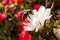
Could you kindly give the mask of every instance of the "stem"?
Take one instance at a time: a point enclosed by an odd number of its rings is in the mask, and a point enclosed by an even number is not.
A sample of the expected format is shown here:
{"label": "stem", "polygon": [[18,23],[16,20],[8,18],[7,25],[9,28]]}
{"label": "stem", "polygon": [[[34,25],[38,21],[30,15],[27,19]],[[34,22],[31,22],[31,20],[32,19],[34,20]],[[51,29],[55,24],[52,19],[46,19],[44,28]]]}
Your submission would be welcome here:
{"label": "stem", "polygon": [[45,7],[47,7],[48,1],[49,0],[46,0]]}
{"label": "stem", "polygon": [[52,10],[54,6],[54,2],[53,0],[51,7]]}

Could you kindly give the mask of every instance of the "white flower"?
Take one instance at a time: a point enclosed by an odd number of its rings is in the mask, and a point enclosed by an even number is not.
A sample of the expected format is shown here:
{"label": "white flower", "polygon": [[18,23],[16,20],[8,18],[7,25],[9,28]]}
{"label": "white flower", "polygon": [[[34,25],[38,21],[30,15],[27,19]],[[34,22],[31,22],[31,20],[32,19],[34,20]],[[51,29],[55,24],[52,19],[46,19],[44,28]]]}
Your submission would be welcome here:
{"label": "white flower", "polygon": [[41,24],[41,26],[45,26],[44,25],[45,20],[50,19],[52,15],[50,15],[50,13],[51,9],[49,8],[46,9],[44,6],[40,6],[42,7],[38,10],[37,14],[38,12],[38,17],[39,21]]}
{"label": "white flower", "polygon": [[34,10],[32,11],[33,15],[29,17],[31,17],[31,20],[29,21],[31,21],[29,25],[28,24],[26,28],[26,26],[23,28],[27,31],[31,31],[35,30],[36,33],[40,28],[44,26],[44,24],[45,20],[50,19],[52,15],[50,15],[50,13],[51,9],[49,8],[46,9],[44,6],[41,6],[38,11]]}

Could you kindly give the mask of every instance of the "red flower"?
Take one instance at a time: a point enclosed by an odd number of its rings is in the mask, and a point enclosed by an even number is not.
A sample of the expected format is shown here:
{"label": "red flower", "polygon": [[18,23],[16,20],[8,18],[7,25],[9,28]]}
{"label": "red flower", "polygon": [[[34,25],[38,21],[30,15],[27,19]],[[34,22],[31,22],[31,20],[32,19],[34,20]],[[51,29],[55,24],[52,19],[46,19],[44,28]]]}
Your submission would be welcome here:
{"label": "red flower", "polygon": [[30,23],[30,19],[29,21],[28,17],[24,20],[22,21],[24,22],[20,22],[20,27],[21,25],[23,31],[24,29],[25,31],[24,26],[26,26]]}
{"label": "red flower", "polygon": [[24,29],[24,26],[28,25],[30,23],[30,19],[29,21],[28,16],[21,24],[21,25]]}
{"label": "red flower", "polygon": [[21,34],[19,32],[18,36],[18,40],[32,40],[32,36],[26,31],[22,31]]}
{"label": "red flower", "polygon": [[1,13],[0,14],[0,24],[5,18],[6,20],[6,15],[5,15]]}
{"label": "red flower", "polygon": [[8,0],[2,0],[2,4],[6,5],[7,3],[8,5]]}
{"label": "red flower", "polygon": [[6,12],[10,11],[10,7],[9,6],[5,6],[4,12],[5,11]]}
{"label": "red flower", "polygon": [[15,17],[21,19],[22,19],[23,15],[23,11],[21,10],[20,9],[17,13],[16,15],[15,13]]}
{"label": "red flower", "polygon": [[57,18],[60,19],[60,14],[59,15],[58,13]]}
{"label": "red flower", "polygon": [[17,0],[18,5],[19,4],[22,4],[22,0]]}
{"label": "red flower", "polygon": [[29,21],[28,17],[23,21],[26,23],[30,23],[30,19]]}
{"label": "red flower", "polygon": [[22,0],[11,0],[9,2],[12,4],[18,3],[16,4],[22,4]]}
{"label": "red flower", "polygon": [[34,9],[38,10],[41,6],[41,4],[35,4],[34,7]]}
{"label": "red flower", "polygon": [[14,4],[14,0],[12,0],[8,1],[12,4]]}

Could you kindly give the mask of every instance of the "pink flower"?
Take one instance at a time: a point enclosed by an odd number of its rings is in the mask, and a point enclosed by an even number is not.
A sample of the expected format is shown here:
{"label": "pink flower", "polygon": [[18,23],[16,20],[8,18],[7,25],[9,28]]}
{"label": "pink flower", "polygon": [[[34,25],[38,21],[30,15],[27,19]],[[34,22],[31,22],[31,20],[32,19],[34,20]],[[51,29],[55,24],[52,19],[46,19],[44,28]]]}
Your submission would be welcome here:
{"label": "pink flower", "polygon": [[18,40],[32,40],[32,36],[26,31],[22,31],[22,32],[18,34]]}
{"label": "pink flower", "polygon": [[5,19],[6,19],[7,16],[3,14],[0,12],[0,23]]}
{"label": "pink flower", "polygon": [[5,5],[4,11],[6,12],[10,11],[10,7],[7,5],[6,7]]}
{"label": "pink flower", "polygon": [[58,13],[57,18],[60,19],[60,14],[59,15]]}
{"label": "pink flower", "polygon": [[34,7],[34,9],[38,10],[41,6],[41,4],[35,4]]}
{"label": "pink flower", "polygon": [[21,11],[20,9],[17,13],[16,15],[15,13],[15,17],[21,19],[22,19],[23,15],[22,9]]}
{"label": "pink flower", "polygon": [[7,3],[8,5],[8,0],[2,0],[2,4],[6,5]]}

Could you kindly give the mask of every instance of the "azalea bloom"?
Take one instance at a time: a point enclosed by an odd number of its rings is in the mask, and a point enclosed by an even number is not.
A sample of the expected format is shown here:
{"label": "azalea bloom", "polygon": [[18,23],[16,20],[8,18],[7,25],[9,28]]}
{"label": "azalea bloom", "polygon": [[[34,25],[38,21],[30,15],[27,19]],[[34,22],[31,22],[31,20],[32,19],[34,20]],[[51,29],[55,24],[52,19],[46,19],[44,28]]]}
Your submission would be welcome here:
{"label": "azalea bloom", "polygon": [[10,11],[10,7],[7,5],[6,7],[5,5],[4,11],[6,12]]}
{"label": "azalea bloom", "polygon": [[19,10],[15,15],[16,18],[22,19],[23,15],[23,14],[22,10]]}
{"label": "azalea bloom", "polygon": [[6,20],[6,15],[5,15],[0,12],[0,24],[5,18]]}
{"label": "azalea bloom", "polygon": [[25,31],[24,26],[27,26],[30,22],[30,21],[28,17],[24,20],[23,19],[23,23],[22,21],[21,23],[20,26],[21,24],[23,31],[24,29]]}
{"label": "azalea bloom", "polygon": [[36,4],[34,5],[34,9],[38,10],[42,5],[38,3],[39,4]]}
{"label": "azalea bloom", "polygon": [[8,1],[12,4],[14,4],[14,0],[12,0]]}
{"label": "azalea bloom", "polygon": [[10,0],[10,2],[9,0],[10,4],[22,4],[22,0]]}
{"label": "azalea bloom", "polygon": [[39,21],[41,23],[41,27],[42,25],[43,27],[45,20],[50,19],[52,15],[50,15],[51,9],[52,8],[46,8],[43,6],[41,6],[41,7],[37,13],[38,13],[38,17]]}
{"label": "azalea bloom", "polygon": [[8,0],[2,0],[2,4],[6,5],[7,3],[8,5]]}
{"label": "azalea bloom", "polygon": [[22,31],[22,32],[18,34],[18,40],[32,40],[32,36],[26,31]]}
{"label": "azalea bloom", "polygon": [[[28,31],[25,31],[24,26],[25,26],[29,27],[27,26],[30,22],[30,19],[29,21],[28,17],[24,20],[23,20],[22,24],[21,22],[22,29],[21,33],[18,34],[18,38],[20,39],[17,40],[32,40],[32,36],[30,35]],[[26,36],[27,36],[27,37],[26,38]]]}
{"label": "azalea bloom", "polygon": [[60,14],[59,15],[58,13],[57,18],[60,19]]}
{"label": "azalea bloom", "polygon": [[36,10],[31,11],[33,12],[33,15],[29,17],[31,18],[30,23],[30,24],[26,26],[24,26],[25,31],[31,31],[35,30],[35,32],[36,32],[44,26],[44,24],[45,20],[50,19],[52,15],[50,15],[50,10],[52,9],[48,8],[47,9],[43,6],[41,6],[38,11]]}
{"label": "azalea bloom", "polygon": [[23,0],[17,0],[18,5],[19,4],[23,4],[22,3]]}

